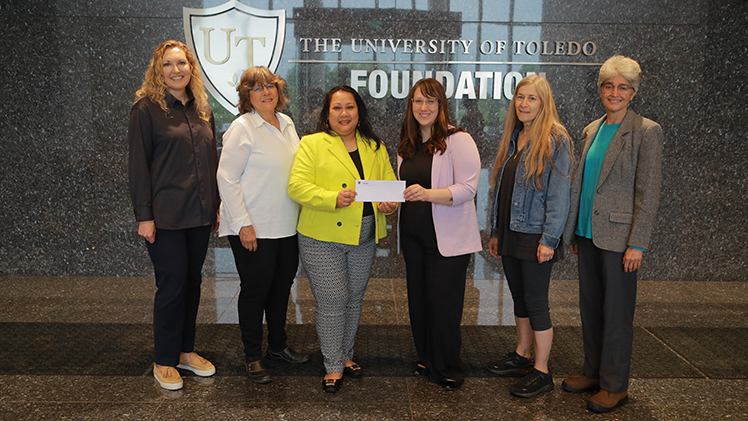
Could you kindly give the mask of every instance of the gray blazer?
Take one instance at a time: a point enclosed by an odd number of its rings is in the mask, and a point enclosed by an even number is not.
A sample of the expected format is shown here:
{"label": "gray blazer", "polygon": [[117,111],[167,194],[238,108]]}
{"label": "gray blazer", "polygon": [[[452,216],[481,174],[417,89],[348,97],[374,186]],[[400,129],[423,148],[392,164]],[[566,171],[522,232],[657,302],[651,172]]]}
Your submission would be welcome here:
{"label": "gray blazer", "polygon": [[[616,252],[623,252],[630,246],[646,249],[648,248],[656,217],[660,194],[663,138],[662,129],[657,123],[642,117],[629,109],[605,154],[597,189],[593,199],[592,224],[592,241],[598,248]],[[583,151],[571,189],[570,210],[563,236],[569,244],[576,244],[575,231],[578,223],[580,198],[586,155],[601,125],[606,117],[604,115],[587,126],[582,133]]]}

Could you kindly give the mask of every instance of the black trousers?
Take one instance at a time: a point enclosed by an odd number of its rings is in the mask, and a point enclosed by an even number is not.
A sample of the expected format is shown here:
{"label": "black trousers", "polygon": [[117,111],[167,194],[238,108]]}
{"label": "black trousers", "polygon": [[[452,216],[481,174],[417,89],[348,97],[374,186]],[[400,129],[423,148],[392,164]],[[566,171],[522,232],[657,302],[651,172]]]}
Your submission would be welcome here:
{"label": "black trousers", "polygon": [[211,225],[207,226],[176,230],[157,229],[154,243],[145,242],[154,267],[157,290],[154,300],[154,312],[153,317],[155,360],[156,364],[174,367],[178,365],[180,352],[188,353],[194,351],[196,319],[200,300],[201,288],[201,271],[207,251]]}
{"label": "black trousers", "polygon": [[[409,309],[412,333],[419,362],[427,367],[430,380],[436,382],[446,379],[452,379],[461,384],[464,380],[463,364],[460,357],[461,345],[461,323],[464,301],[467,268],[470,260],[470,254],[452,257],[444,257],[439,253],[433,224],[429,221],[421,224],[414,222],[401,230],[401,245],[405,259]],[[401,222],[400,227],[407,225]]]}
{"label": "black trousers", "polygon": [[637,279],[637,271],[626,273],[623,269],[623,253],[604,250],[600,249],[593,244],[592,240],[578,237],[580,311],[582,324],[585,356],[583,372],[589,378],[599,378],[601,388],[612,393],[620,393],[628,390],[633,339],[633,321],[636,301]]}
{"label": "black trousers", "polygon": [[532,331],[544,331],[553,327],[550,316],[548,298],[549,286],[553,262],[540,263],[533,261],[518,258],[508,255],[502,255],[502,261],[504,270],[513,299],[515,316],[522,318],[529,318]]}
{"label": "black trousers", "polygon": [[298,244],[297,235],[276,239],[257,239],[257,251],[250,251],[243,247],[238,236],[228,236],[234,257],[241,285],[238,301],[239,324],[247,363],[262,359],[263,314],[267,324],[269,349],[279,352],[285,349],[287,345],[286,323],[289,294],[298,268]]}

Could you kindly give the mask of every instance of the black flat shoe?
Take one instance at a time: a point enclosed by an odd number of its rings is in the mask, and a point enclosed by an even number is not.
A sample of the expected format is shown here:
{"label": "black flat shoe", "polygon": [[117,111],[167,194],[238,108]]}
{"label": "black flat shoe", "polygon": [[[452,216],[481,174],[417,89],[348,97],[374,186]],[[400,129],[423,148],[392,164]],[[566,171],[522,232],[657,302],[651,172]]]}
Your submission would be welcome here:
{"label": "black flat shoe", "polygon": [[281,360],[285,361],[289,363],[296,364],[307,362],[309,359],[309,355],[296,352],[296,351],[289,347],[286,347],[283,351],[279,352],[272,351],[268,347],[266,354],[267,358],[277,360]]}
{"label": "black flat shoe", "polygon": [[412,373],[413,378],[414,377],[425,377],[427,374],[427,370],[425,366],[417,365],[415,369]]}
{"label": "black flat shoe", "polygon": [[261,360],[251,362],[245,362],[245,366],[247,373],[249,377],[254,383],[261,384],[266,384],[272,381],[269,371],[264,367]]}
{"label": "black flat shoe", "polygon": [[323,391],[329,393],[335,393],[341,389],[343,380],[342,377],[339,379],[323,379]]}
{"label": "black flat shoe", "polygon": [[443,379],[439,384],[445,392],[446,391],[455,391],[459,389],[462,385],[462,383],[452,379]]}
{"label": "black flat shoe", "polygon": [[352,364],[354,365],[344,367],[344,369],[343,374],[352,378],[362,378],[363,376],[363,372],[361,368],[358,364]]}

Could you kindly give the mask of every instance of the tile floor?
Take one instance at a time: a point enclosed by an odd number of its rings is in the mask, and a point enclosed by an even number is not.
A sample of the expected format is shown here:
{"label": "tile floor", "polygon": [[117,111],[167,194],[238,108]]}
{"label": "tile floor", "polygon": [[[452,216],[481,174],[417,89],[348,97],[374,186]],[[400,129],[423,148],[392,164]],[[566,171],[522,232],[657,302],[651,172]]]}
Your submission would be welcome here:
{"label": "tile floor", "polygon": [[463,322],[463,357],[470,373],[462,390],[446,394],[435,385],[408,376],[414,353],[408,331],[407,299],[404,279],[372,279],[367,291],[357,343],[357,361],[369,371],[367,378],[347,381],[339,394],[331,395],[321,392],[322,367],[314,330],[314,301],[305,278],[297,278],[288,307],[289,337],[295,347],[313,354],[312,362],[298,366],[271,364],[273,383],[260,387],[243,376],[236,309],[239,280],[231,277],[205,278],[199,317],[197,349],[216,363],[218,374],[208,379],[186,377],[183,390],[169,393],[156,386],[150,371],[152,348],[150,325],[154,283],[152,278],[37,277],[0,277],[0,420],[157,420],[240,420],[442,420],[616,420],[748,420],[748,283],[639,281],[630,404],[611,414],[597,415],[585,411],[585,396],[564,393],[559,384],[564,377],[577,374],[583,358],[576,281],[552,281],[550,297],[556,336],[551,363],[556,390],[529,401],[508,395],[512,379],[495,378],[481,368],[513,347],[512,301],[504,280],[468,279]]}

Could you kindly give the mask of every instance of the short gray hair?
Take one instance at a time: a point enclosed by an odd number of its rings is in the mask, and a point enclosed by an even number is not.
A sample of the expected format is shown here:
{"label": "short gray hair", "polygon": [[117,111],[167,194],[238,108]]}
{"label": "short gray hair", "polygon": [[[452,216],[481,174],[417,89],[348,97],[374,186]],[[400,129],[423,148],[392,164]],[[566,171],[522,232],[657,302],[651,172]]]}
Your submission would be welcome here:
{"label": "short gray hair", "polygon": [[639,88],[641,73],[641,69],[638,63],[633,59],[620,55],[616,55],[605,61],[600,70],[598,81],[598,88],[600,88],[605,81],[619,74],[626,78],[636,92],[638,92]]}

